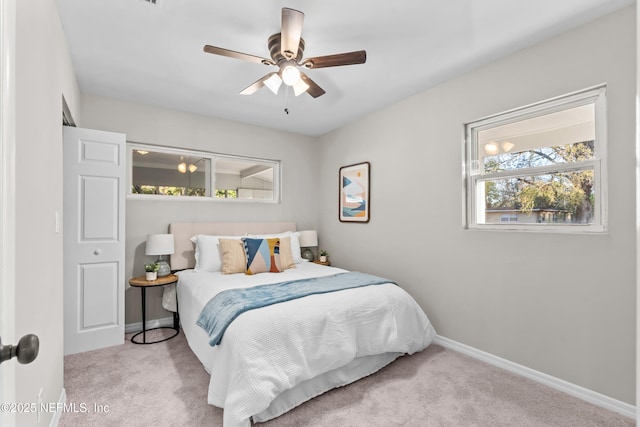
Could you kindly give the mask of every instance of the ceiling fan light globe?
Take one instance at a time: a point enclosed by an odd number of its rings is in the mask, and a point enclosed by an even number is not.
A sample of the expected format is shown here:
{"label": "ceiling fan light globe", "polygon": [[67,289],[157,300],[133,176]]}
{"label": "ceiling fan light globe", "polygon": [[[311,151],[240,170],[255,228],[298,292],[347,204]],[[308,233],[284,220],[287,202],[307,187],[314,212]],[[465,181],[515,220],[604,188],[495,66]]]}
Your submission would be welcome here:
{"label": "ceiling fan light globe", "polygon": [[301,79],[297,82],[297,83],[292,86],[294,91],[295,96],[298,96],[308,90],[310,86]]}
{"label": "ceiling fan light globe", "polygon": [[300,71],[295,66],[287,65],[282,70],[282,79],[284,83],[290,86],[293,86],[300,81]]}
{"label": "ceiling fan light globe", "polygon": [[282,80],[278,74],[274,73],[268,79],[264,81],[265,86],[270,89],[273,93],[277,95],[278,93],[279,88],[282,84]]}

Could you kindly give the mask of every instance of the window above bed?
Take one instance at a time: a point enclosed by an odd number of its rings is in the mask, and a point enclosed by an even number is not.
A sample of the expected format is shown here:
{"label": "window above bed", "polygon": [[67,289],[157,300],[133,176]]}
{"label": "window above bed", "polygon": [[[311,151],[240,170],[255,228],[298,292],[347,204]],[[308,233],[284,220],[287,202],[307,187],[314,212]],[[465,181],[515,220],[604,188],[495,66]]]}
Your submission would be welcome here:
{"label": "window above bed", "polygon": [[465,124],[465,157],[464,161],[466,201],[465,224],[467,228],[477,229],[559,232],[602,232],[606,230],[606,86],[599,86]]}
{"label": "window above bed", "polygon": [[243,202],[251,201],[276,203],[280,201],[280,161],[272,160],[155,146],[130,142],[128,146],[129,176],[129,199],[153,199],[160,198],[177,200],[181,199],[216,200]]}

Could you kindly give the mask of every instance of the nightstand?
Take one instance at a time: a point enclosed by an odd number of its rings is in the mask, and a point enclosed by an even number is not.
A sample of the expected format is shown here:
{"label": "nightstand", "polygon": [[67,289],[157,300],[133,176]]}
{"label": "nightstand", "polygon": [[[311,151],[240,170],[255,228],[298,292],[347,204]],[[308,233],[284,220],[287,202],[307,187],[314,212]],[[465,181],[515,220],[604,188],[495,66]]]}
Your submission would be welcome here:
{"label": "nightstand", "polygon": [[[134,287],[138,287],[141,289],[142,305],[142,330],[131,337],[131,342],[135,344],[150,344],[162,342],[170,339],[179,334],[179,323],[177,311],[173,313],[173,328],[164,326],[149,329],[147,330],[162,329],[172,329],[176,332],[167,338],[150,342],[146,342],[146,289],[151,287],[164,286],[171,284],[177,283],[178,279],[178,275],[170,274],[166,276],[160,277],[152,281],[147,281],[145,275],[129,279],[129,284]],[[135,341],[134,339],[142,333],[142,342]]]}
{"label": "nightstand", "polygon": [[322,262],[318,260],[314,260],[313,262],[320,265],[329,266],[331,265],[330,261],[328,261]]}

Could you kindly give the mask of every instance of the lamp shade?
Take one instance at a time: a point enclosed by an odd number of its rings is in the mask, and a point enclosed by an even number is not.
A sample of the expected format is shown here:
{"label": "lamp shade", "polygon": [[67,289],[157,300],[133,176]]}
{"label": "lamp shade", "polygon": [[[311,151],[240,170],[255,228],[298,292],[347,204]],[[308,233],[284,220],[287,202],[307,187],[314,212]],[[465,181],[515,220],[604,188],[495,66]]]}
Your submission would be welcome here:
{"label": "lamp shade", "polygon": [[299,241],[301,247],[314,247],[318,246],[318,241],[317,234],[316,230],[306,230],[300,232]]}
{"label": "lamp shade", "polygon": [[165,255],[174,254],[175,251],[174,246],[174,236],[171,234],[151,234],[147,236],[145,255]]}
{"label": "lamp shade", "polygon": [[298,96],[308,90],[310,86],[301,79],[299,81],[292,86],[294,91],[294,96]]}
{"label": "lamp shade", "polygon": [[265,86],[267,86],[273,93],[277,95],[279,88],[280,87],[282,83],[282,79],[280,77],[277,73],[273,73],[268,79],[264,81]]}

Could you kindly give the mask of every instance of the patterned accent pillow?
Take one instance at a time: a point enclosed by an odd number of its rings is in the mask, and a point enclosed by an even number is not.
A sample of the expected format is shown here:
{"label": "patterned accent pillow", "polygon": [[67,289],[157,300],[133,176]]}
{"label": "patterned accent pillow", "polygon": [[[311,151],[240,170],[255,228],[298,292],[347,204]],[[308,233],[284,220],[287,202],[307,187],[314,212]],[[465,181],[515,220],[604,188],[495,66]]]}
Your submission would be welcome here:
{"label": "patterned accent pillow", "polygon": [[243,238],[245,252],[247,263],[247,267],[245,273],[249,275],[266,272],[272,272],[276,273],[281,272],[280,263],[280,238],[261,239]]}
{"label": "patterned accent pillow", "polygon": [[280,253],[280,270],[284,270],[294,268],[296,268],[292,252],[291,245],[291,237],[280,237],[280,246],[279,244]]}
{"label": "patterned accent pillow", "polygon": [[224,274],[245,273],[246,269],[246,258],[244,244],[241,239],[230,239],[220,238],[219,241],[220,247],[222,254],[222,273]]}

